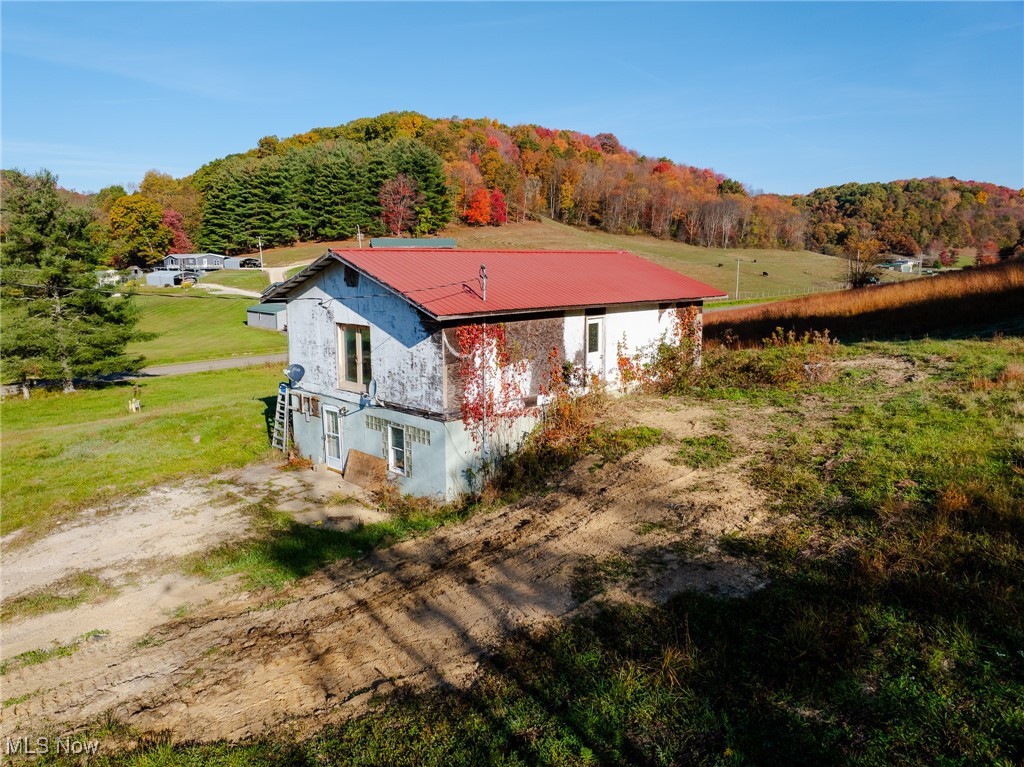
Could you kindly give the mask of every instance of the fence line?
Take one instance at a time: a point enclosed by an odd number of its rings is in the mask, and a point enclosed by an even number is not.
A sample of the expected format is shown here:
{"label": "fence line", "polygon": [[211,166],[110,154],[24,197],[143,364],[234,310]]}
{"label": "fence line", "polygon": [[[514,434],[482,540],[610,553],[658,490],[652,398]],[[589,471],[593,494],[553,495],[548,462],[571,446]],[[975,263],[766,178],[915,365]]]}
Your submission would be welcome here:
{"label": "fence line", "polygon": [[741,291],[737,294],[730,293],[725,296],[705,299],[707,305],[722,301],[748,300],[755,299],[768,299],[786,297],[794,297],[825,292],[833,292],[845,289],[849,286],[845,283],[835,282],[837,283],[826,283],[810,288],[796,288],[773,291]]}

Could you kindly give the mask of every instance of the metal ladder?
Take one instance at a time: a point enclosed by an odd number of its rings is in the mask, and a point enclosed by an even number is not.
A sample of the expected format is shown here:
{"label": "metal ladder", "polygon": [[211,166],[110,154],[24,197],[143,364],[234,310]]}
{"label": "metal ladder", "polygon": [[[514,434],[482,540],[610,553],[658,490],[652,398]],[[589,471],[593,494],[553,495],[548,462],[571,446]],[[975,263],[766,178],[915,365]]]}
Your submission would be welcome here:
{"label": "metal ladder", "polygon": [[280,450],[286,453],[288,447],[290,426],[289,422],[290,416],[288,405],[289,394],[286,384],[280,384],[279,389],[276,408],[274,426],[272,436],[272,447]]}

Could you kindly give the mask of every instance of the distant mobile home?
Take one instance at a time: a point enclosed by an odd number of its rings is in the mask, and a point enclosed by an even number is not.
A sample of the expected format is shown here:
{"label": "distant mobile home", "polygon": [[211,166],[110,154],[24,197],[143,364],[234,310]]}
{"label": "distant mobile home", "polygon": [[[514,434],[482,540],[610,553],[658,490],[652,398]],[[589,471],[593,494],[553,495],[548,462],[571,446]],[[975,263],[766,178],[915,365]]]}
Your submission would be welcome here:
{"label": "distant mobile home", "polygon": [[171,254],[165,257],[163,261],[165,269],[181,269],[209,271],[224,268],[225,256],[219,254],[205,253],[197,254]]}
{"label": "distant mobile home", "polygon": [[[639,354],[674,328],[678,309],[702,306],[705,298],[725,296],[721,291],[623,251],[572,252],[373,248],[329,251],[295,276],[266,290],[261,301],[288,304],[289,362],[304,367],[304,376],[293,385],[290,400],[304,416],[293,418],[293,439],[299,453],[342,473],[351,450],[377,457],[405,493],[452,498],[471,487],[472,477],[485,458],[483,441],[462,422],[462,403],[486,390],[501,407],[517,403],[535,414],[543,403],[552,352],[570,364],[578,381],[594,377],[618,385],[617,352]],[[469,357],[459,342],[485,325],[499,327],[519,360],[515,368],[496,366],[493,352]],[[511,419],[492,449],[514,449],[537,421],[535,415]],[[482,373],[466,379],[462,371],[468,358]]]}

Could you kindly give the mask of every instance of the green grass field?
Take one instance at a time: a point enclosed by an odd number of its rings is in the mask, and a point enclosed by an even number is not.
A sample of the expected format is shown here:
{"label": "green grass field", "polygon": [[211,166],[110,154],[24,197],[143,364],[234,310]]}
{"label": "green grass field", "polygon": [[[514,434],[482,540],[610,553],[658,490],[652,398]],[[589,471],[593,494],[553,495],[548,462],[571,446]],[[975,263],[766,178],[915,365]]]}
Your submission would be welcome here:
{"label": "green grass field", "polygon": [[[344,241],[302,243],[292,246],[264,249],[264,267],[277,267],[304,261],[311,261],[325,253],[328,248],[342,248],[357,247],[356,239]],[[368,239],[364,241],[364,245],[368,246]]]}
{"label": "green grass field", "polygon": [[139,330],[160,334],[155,340],[130,344],[128,353],[145,355],[147,365],[153,365],[286,352],[288,339],[282,333],[246,326],[246,308],[256,303],[256,298],[219,296],[198,289],[163,288],[159,292],[140,290],[135,300],[143,309]]}
{"label": "green grass field", "polygon": [[129,413],[126,405],[133,392],[132,385],[120,385],[70,394],[35,394],[31,400],[9,399],[0,404],[3,428],[2,534],[24,527],[43,529],[55,518],[68,515],[88,504],[101,503],[177,477],[203,477],[228,467],[243,465],[270,454],[265,414],[272,407],[280,375],[280,364],[144,380],[138,383],[143,412]]}
{"label": "green grass field", "polygon": [[268,287],[269,283],[267,274],[261,270],[219,270],[207,274],[202,277],[202,283],[208,283],[261,292]]}

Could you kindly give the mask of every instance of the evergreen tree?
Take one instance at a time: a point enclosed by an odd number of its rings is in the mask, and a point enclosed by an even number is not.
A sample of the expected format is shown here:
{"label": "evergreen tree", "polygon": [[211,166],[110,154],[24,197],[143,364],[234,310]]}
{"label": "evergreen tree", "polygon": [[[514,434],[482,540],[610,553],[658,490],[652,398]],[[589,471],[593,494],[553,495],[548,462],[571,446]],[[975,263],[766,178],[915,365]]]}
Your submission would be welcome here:
{"label": "evergreen tree", "polygon": [[241,251],[243,236],[241,230],[241,206],[242,186],[237,161],[221,163],[215,172],[203,176],[205,191],[203,207],[201,235],[199,239],[199,245],[203,251],[229,254]]}
{"label": "evergreen tree", "polygon": [[310,209],[314,222],[313,227],[315,237],[328,240],[346,239],[355,235],[357,225],[367,232],[373,213],[366,208],[363,192],[366,185],[366,155],[363,150],[347,142],[340,142],[330,147],[319,147],[311,150],[309,179]]}
{"label": "evergreen tree", "polygon": [[32,379],[60,380],[66,392],[73,391],[75,378],[138,370],[143,359],[125,354],[127,343],[146,337],[135,330],[140,315],[130,296],[113,297],[97,289],[96,269],[105,256],[90,233],[91,213],[68,205],[58,194],[55,177],[45,170],[32,177],[13,171],[3,171],[3,231],[0,240],[0,305],[4,320],[4,331],[0,339],[3,378],[25,383]]}

